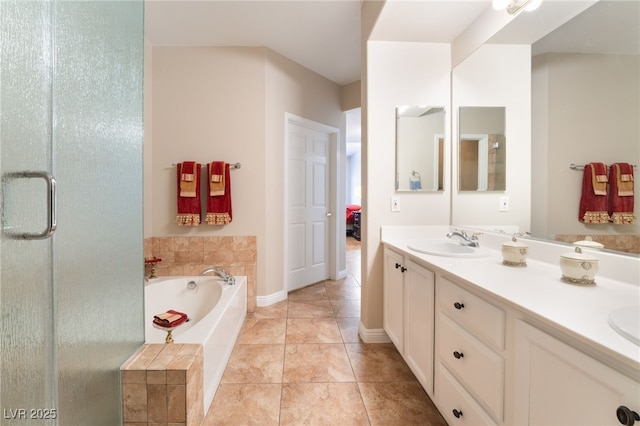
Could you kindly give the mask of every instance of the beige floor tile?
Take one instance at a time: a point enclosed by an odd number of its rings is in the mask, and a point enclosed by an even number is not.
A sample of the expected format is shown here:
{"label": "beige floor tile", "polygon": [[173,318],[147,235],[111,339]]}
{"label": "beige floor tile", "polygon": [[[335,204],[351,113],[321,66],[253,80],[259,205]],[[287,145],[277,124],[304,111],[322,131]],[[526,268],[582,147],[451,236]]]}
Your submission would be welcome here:
{"label": "beige floor tile", "polygon": [[328,425],[334,426],[369,425],[366,412],[356,383],[293,383],[291,384],[283,384],[280,418],[280,425],[311,425],[315,426]]}
{"label": "beige floor tile", "polygon": [[363,381],[367,382],[374,381],[416,381],[415,377],[406,364],[392,343],[385,344],[347,343],[345,346],[357,381]]}
{"label": "beige floor tile", "polygon": [[256,344],[250,345],[236,345],[231,355],[220,383],[281,383],[283,375],[284,355],[284,345]]}
{"label": "beige floor tile", "polygon": [[288,301],[284,300],[268,306],[264,307],[257,307],[253,313],[248,313],[247,316],[248,319],[271,318],[286,318],[288,309]]}
{"label": "beige floor tile", "polygon": [[289,301],[288,318],[311,318],[330,317],[334,317],[334,313],[330,302],[327,298],[326,300],[293,301]]}
{"label": "beige floor tile", "polygon": [[341,318],[336,318],[340,332],[342,336],[343,342],[348,343],[354,343],[361,342],[358,332],[359,327],[360,319],[359,317],[345,317]]}
{"label": "beige floor tile", "polygon": [[332,301],[337,300],[361,300],[361,287],[356,285],[345,285],[340,283],[332,282],[326,282],[326,290],[328,298]]}
{"label": "beige floor tile", "polygon": [[435,426],[447,426],[445,421],[418,382],[359,382],[359,387],[370,421],[372,425],[412,425]]}
{"label": "beige floor tile", "polygon": [[325,283],[321,282],[288,293],[288,297],[289,301],[303,301],[314,300],[326,300],[327,296],[324,284]]}
{"label": "beige floor tile", "polygon": [[244,323],[238,338],[237,344],[284,344],[286,335],[286,319],[282,318],[273,319],[267,318],[261,319],[246,319]]}
{"label": "beige floor tile", "polygon": [[343,344],[287,344],[285,348],[285,355],[283,383],[305,382],[353,382],[355,379],[346,351]]}
{"label": "beige floor tile", "polygon": [[361,303],[359,299],[355,300],[332,300],[331,303],[336,317],[360,317],[361,307]]}
{"label": "beige floor tile", "polygon": [[232,426],[243,425],[278,425],[282,388],[282,384],[221,384],[216,394],[202,425],[228,425]]}
{"label": "beige floor tile", "polygon": [[287,320],[286,344],[307,343],[343,343],[342,337],[336,319],[332,318],[291,318]]}

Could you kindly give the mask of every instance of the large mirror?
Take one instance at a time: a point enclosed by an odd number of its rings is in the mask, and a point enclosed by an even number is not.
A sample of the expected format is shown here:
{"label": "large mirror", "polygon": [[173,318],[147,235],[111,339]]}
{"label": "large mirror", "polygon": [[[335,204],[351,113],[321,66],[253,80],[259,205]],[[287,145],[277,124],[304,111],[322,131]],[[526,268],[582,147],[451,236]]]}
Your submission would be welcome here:
{"label": "large mirror", "polygon": [[[524,189],[530,188],[530,207],[521,214],[530,216],[530,225],[521,229],[539,238],[560,241],[575,241],[587,235],[604,244],[606,248],[628,253],[640,253],[640,224],[621,225],[607,224],[585,224],[579,220],[578,213],[581,194],[582,166],[590,162],[602,162],[608,165],[618,162],[635,163],[635,174],[640,173],[640,39],[640,2],[600,0],[579,13],[547,35],[528,41],[531,46],[531,79],[521,76],[521,83],[530,87],[531,120],[530,169],[522,168],[518,176],[528,184]],[[543,2],[540,10],[519,16],[481,48],[507,48],[524,42],[526,24],[553,15],[544,8],[553,6],[553,2]],[[635,215],[639,218],[640,185],[636,176],[635,194]],[[483,217],[477,217],[476,225],[501,225],[499,218],[488,216],[490,222],[478,223]],[[520,128],[515,126],[511,106],[507,105],[510,113],[507,119],[507,130]],[[510,135],[510,149],[512,153],[522,141]],[[510,197],[523,192],[513,190],[513,182],[506,182]],[[502,219],[509,219],[516,204],[512,202],[510,211],[503,214]],[[468,92],[470,86],[452,88]],[[514,156],[509,156],[510,169]],[[460,65],[474,57],[475,52]],[[487,69],[475,72],[491,73]]]}
{"label": "large mirror", "polygon": [[405,105],[396,107],[396,191],[443,191],[444,150],[445,142],[445,109],[441,106],[413,106]]}
{"label": "large mirror", "polygon": [[459,177],[458,182],[460,191],[504,191],[506,187],[506,149],[505,126],[505,107],[459,107],[458,129]]}

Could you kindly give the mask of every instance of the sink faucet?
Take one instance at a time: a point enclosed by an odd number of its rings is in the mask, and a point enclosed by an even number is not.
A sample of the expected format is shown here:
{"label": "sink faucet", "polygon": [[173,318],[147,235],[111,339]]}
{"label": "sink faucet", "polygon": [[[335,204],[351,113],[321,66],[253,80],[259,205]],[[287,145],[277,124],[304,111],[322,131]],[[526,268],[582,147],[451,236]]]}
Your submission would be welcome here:
{"label": "sink faucet", "polygon": [[224,282],[230,285],[234,285],[235,283],[235,277],[232,276],[222,269],[218,268],[208,268],[201,272],[201,275],[206,275],[213,272],[214,273],[219,276],[224,280]]}
{"label": "sink faucet", "polygon": [[466,246],[475,247],[479,247],[478,233],[474,233],[470,238],[464,230],[456,231],[447,233],[446,236],[449,238],[456,237],[460,240],[460,244]]}

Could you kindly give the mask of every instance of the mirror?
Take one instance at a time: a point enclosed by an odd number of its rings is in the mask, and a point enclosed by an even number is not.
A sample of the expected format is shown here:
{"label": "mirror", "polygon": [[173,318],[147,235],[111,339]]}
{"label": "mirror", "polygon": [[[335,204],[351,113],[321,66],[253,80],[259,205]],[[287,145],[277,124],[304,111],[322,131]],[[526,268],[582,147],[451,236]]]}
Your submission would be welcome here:
{"label": "mirror", "polygon": [[[530,231],[535,238],[559,241],[574,241],[589,236],[604,243],[606,248],[622,252],[640,253],[640,226],[638,219],[634,225],[584,224],[577,219],[581,189],[582,170],[571,169],[571,164],[583,165],[594,160],[606,163],[625,162],[637,165],[635,174],[640,173],[640,128],[637,123],[640,112],[640,2],[600,0],[545,36],[523,42],[526,20],[537,21],[552,15],[543,13],[545,6],[553,6],[554,2],[544,2],[539,11],[518,15],[505,30],[497,34],[482,47],[501,47],[531,44],[531,80],[522,75],[521,84],[531,87],[530,120],[531,149],[529,154],[531,170],[514,166],[510,157],[510,170],[516,168],[531,189],[528,200],[531,207],[518,214],[531,216],[530,227],[521,227],[521,231]],[[506,104],[510,111],[506,127],[510,134],[510,151],[518,150],[521,140],[510,133],[520,128],[526,129],[526,124],[514,125],[515,116],[527,117],[515,112],[510,104]],[[502,225],[496,217],[475,215],[485,223],[474,223],[482,226]],[[635,184],[635,215],[639,214],[640,185]],[[488,94],[480,83],[472,87],[479,92],[480,103]],[[455,99],[457,90],[468,93],[471,86],[457,86],[452,93]],[[517,205],[512,199],[509,212],[502,216],[507,219]],[[509,181],[510,198],[517,193],[512,187],[515,182]],[[454,221],[458,213],[453,210],[454,223],[463,225],[463,221]]]}
{"label": "mirror", "polygon": [[459,135],[458,139],[459,167],[459,191],[504,191],[506,187],[506,148],[505,125],[505,107],[459,107]]}
{"label": "mirror", "polygon": [[396,191],[420,191],[424,192],[443,191],[444,150],[445,138],[445,109],[441,106],[413,106],[405,105],[396,107],[396,180],[395,185]]}

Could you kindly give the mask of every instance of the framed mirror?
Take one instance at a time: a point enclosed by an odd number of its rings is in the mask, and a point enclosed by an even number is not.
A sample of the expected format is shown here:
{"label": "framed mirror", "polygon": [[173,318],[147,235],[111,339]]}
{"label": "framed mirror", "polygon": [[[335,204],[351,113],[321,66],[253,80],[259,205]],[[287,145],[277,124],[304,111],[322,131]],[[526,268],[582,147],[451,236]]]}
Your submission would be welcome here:
{"label": "framed mirror", "polygon": [[459,161],[458,173],[459,191],[506,191],[506,166],[505,107],[459,107],[458,149]]}
{"label": "framed mirror", "polygon": [[396,180],[395,185],[396,191],[420,191],[424,192],[443,191],[444,156],[445,138],[445,110],[443,106],[413,106],[405,105],[396,107]]}

